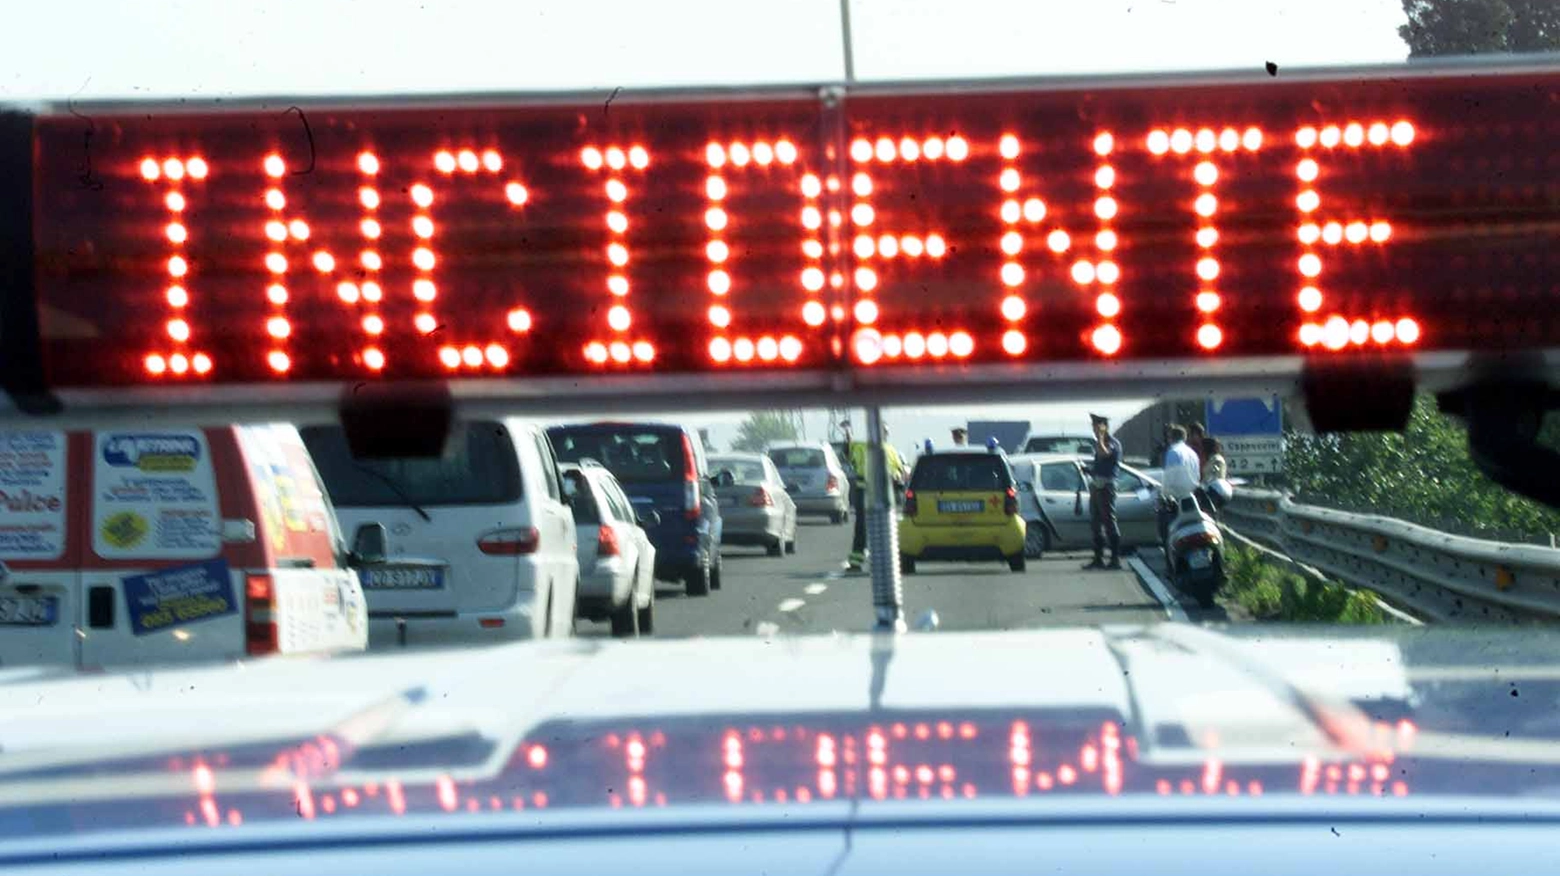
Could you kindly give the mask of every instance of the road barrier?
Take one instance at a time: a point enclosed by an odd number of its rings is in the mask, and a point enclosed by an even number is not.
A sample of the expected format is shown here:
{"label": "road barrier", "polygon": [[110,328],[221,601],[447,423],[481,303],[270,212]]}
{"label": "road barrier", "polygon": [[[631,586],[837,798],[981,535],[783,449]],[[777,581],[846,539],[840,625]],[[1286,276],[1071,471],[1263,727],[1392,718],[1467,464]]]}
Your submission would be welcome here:
{"label": "road barrier", "polygon": [[1503,543],[1452,535],[1389,517],[1351,513],[1296,503],[1283,493],[1241,488],[1223,510],[1224,522],[1234,531],[1351,586],[1371,590],[1393,604],[1426,621],[1445,623],[1528,623],[1560,621],[1560,550],[1528,545]]}

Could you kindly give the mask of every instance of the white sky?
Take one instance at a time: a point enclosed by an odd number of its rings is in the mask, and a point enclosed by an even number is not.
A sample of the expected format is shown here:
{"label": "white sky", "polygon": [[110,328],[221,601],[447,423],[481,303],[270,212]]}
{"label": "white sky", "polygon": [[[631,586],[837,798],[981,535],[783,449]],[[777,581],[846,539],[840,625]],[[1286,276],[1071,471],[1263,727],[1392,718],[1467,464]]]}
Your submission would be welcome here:
{"label": "white sky", "polygon": [[[0,30],[0,101],[78,98],[556,90],[648,86],[840,81],[844,76],[838,0],[566,0],[554,3],[484,0],[276,0],[258,5],[228,0],[76,0],[50,3],[30,2]],[[1285,67],[1400,62],[1407,53],[1395,30],[1404,20],[1399,0],[852,0],[852,26],[857,80],[892,80],[1165,70],[1260,68],[1268,60]],[[967,419],[1031,419],[1038,430],[1086,431],[1088,409],[1122,418],[1143,404],[1119,401],[1100,405],[994,405],[887,412],[895,443],[907,447],[926,438],[945,442],[949,426]],[[712,425],[722,447],[732,438],[741,415],[680,417],[686,422]],[[809,419],[809,437],[821,437],[826,419],[821,413]]]}

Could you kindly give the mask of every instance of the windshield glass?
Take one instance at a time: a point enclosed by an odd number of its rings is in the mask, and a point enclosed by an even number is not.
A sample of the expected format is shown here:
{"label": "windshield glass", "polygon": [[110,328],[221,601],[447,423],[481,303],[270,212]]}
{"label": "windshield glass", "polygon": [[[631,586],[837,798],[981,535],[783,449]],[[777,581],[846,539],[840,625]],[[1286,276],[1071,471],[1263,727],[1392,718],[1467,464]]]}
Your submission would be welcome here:
{"label": "windshield glass", "polygon": [[[866,871],[872,831],[1009,818],[1121,819],[1148,847],[1170,820],[1235,830],[1247,814],[1321,838],[1258,848],[1347,854],[1320,868],[1365,868],[1364,850],[1421,849],[1334,821],[1368,812],[1372,829],[1543,827],[1560,805],[1560,488],[1560,119],[1560,3],[1552,0],[821,0],[183,2],[24,3],[0,41],[0,756],[0,869],[102,863],[125,835],[170,828],[197,845],[155,838],[129,852],[150,871],[164,852],[214,857],[225,840],[268,855],[298,833],[324,862],[471,832],[479,820],[550,842],[584,829],[596,851],[696,828],[713,870],[733,848],[769,870]],[[739,833],[750,823],[835,831],[819,864],[772,861]]]}
{"label": "windshield glass", "polygon": [[630,484],[684,480],[685,473],[683,437],[679,432],[662,428],[616,427],[557,428],[548,431],[558,460],[566,462],[594,461],[606,467],[623,483]]}
{"label": "windshield glass", "polygon": [[822,450],[814,448],[785,448],[772,450],[768,453],[771,459],[779,468],[823,468],[826,464],[826,457]]}
{"label": "windshield glass", "polygon": [[353,459],[342,428],[334,426],[310,426],[300,430],[335,504],[344,507],[390,506],[434,506],[494,504],[518,500],[522,495],[522,484],[517,467],[515,450],[506,430],[498,423],[473,423],[461,429],[450,441],[450,452],[443,458]]}

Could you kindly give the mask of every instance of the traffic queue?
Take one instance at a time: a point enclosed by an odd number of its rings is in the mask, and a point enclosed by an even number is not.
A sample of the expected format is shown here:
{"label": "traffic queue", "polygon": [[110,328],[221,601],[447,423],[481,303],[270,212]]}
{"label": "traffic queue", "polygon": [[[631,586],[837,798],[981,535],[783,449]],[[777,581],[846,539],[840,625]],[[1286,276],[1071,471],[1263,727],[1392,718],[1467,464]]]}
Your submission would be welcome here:
{"label": "traffic queue", "polygon": [[758,455],[708,455],[702,439],[686,426],[658,423],[594,423],[540,427],[514,418],[458,422],[439,457],[357,458],[338,423],[192,428],[0,431],[0,452],[6,467],[5,524],[0,534],[0,667],[58,665],[92,669],[433,645],[468,645],[573,635],[576,619],[608,621],[614,636],[633,637],[654,631],[656,581],[673,583],[695,598],[722,588],[721,544],[756,544],[775,557],[796,552],[800,516],[821,516],[841,525],[850,515],[844,469],[827,443],[787,442]]}

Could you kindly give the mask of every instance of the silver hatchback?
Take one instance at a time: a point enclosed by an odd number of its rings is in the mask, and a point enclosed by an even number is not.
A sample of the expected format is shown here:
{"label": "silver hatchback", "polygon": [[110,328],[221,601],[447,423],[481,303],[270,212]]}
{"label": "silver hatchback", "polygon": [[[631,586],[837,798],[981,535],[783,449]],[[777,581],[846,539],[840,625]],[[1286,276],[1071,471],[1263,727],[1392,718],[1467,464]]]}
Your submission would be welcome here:
{"label": "silver hatchback", "polygon": [[849,481],[833,447],[824,442],[785,442],[768,444],[766,453],[777,468],[787,491],[795,502],[799,514],[828,517],[835,524],[845,523],[849,515]]}

